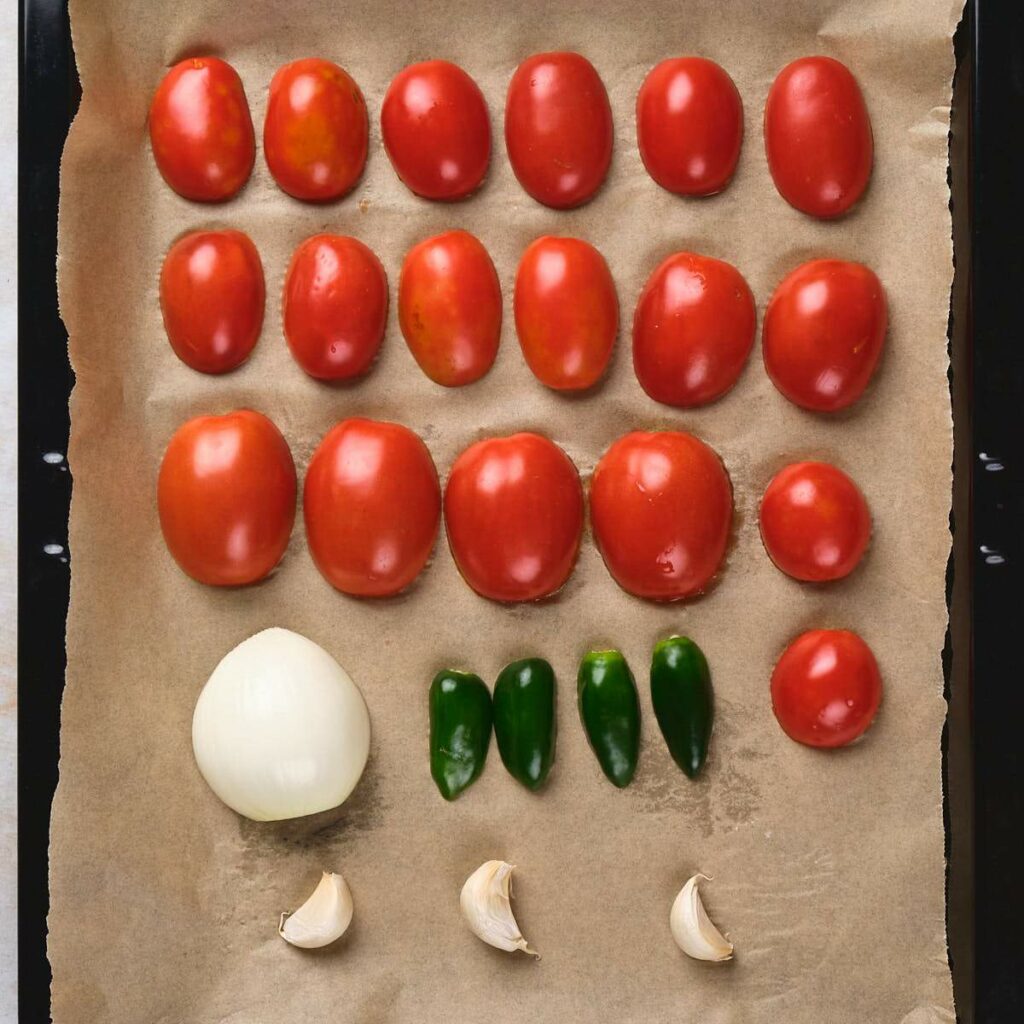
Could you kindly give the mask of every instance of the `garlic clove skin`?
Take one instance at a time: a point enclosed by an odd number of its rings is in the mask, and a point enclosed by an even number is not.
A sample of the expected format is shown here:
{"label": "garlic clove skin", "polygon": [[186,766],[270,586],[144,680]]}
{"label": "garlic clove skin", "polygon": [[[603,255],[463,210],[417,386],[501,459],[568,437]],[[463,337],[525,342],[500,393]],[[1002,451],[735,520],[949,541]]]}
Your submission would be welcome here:
{"label": "garlic clove skin", "polygon": [[341,873],[324,872],[320,881],[310,896],[300,908],[291,914],[282,913],[279,924],[279,935],[293,946],[304,948],[317,948],[326,946],[342,936],[348,928],[353,916],[354,906],[350,890]]}
{"label": "garlic clove skin", "polygon": [[462,913],[471,931],[484,942],[503,951],[512,952],[520,950],[540,959],[540,955],[530,948],[521,932],[511,909],[511,874],[515,866],[497,859],[483,863],[467,880],[461,890],[460,903]]}
{"label": "garlic clove skin", "polygon": [[709,917],[700,898],[698,887],[700,880],[710,880],[708,875],[696,874],[686,883],[675,899],[670,914],[670,926],[673,937],[683,952],[692,958],[704,961],[720,962],[732,959],[734,946],[725,939]]}

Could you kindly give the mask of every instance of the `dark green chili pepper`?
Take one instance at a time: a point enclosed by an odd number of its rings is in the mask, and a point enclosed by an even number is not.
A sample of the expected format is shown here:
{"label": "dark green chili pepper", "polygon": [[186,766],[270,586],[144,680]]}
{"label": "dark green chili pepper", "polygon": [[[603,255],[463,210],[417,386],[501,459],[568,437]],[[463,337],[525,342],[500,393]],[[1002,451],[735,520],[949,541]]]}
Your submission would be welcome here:
{"label": "dark green chili pepper", "polygon": [[618,788],[626,787],[634,776],[638,761],[640,729],[640,708],[634,677],[621,653],[614,650],[588,652],[581,661],[577,682],[578,705],[581,720],[591,746],[606,777]]}
{"label": "dark green chili pepper", "polygon": [[431,775],[445,800],[453,800],[477,779],[483,770],[490,741],[492,725],[492,705],[490,693],[481,679],[473,673],[445,669],[435,676],[429,691],[430,753]]}
{"label": "dark green chili pepper", "polygon": [[696,778],[705,762],[713,725],[713,695],[708,664],[698,645],[686,637],[674,636],[655,644],[651,667],[651,695],[656,718],[672,757],[689,778]]}
{"label": "dark green chili pepper", "polygon": [[500,756],[510,774],[529,789],[536,790],[544,783],[554,759],[556,732],[555,709],[555,678],[551,665],[541,658],[529,658],[514,662],[504,668],[499,675],[494,688],[494,729]]}

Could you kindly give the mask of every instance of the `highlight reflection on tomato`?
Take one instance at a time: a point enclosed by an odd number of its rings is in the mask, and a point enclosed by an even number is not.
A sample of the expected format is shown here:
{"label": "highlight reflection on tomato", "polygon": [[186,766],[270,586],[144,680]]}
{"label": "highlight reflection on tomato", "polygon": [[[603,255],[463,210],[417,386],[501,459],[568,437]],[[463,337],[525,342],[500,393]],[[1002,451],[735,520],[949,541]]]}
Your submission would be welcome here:
{"label": "highlight reflection on tomato", "polygon": [[309,548],[320,572],[335,588],[355,596],[380,597],[398,594],[416,578],[428,561],[440,526],[441,496],[437,473],[427,447],[415,433],[400,424],[356,418],[340,422],[324,437],[310,461],[304,484],[304,514]]}
{"label": "highlight reflection on tomato", "polygon": [[517,333],[524,357],[534,375],[546,386],[559,390],[579,390],[591,387],[603,376],[610,358],[618,329],[618,303],[614,283],[605,260],[593,246],[577,238],[545,236],[533,242],[522,256],[515,281],[514,310]]}
{"label": "highlight reflection on tomato", "polygon": [[285,281],[283,301],[284,332],[292,355],[306,373],[315,378],[328,381],[350,380],[366,372],[376,357],[384,335],[388,309],[388,288],[386,274],[378,258],[365,244],[351,237],[321,234],[305,240],[295,251]]}
{"label": "highlight reflection on tomato", "polygon": [[610,574],[624,590],[637,596],[663,602],[689,597],[703,590],[718,570],[726,549],[732,521],[733,505],[731,482],[719,457],[707,444],[690,434],[675,431],[637,432],[624,435],[612,444],[599,461],[592,478],[590,495],[591,517],[596,542]]}
{"label": "highlight reflection on tomato", "polygon": [[173,190],[188,200],[218,203],[235,195],[248,180],[255,160],[255,137],[249,109],[241,79],[232,66],[216,57],[195,57],[182,60],[167,72],[154,95],[149,112],[149,132],[156,165],[165,181]]}
{"label": "highlight reflection on tomato", "polygon": [[200,416],[185,423],[171,438],[160,466],[157,491],[159,517],[166,545],[179,566],[190,576],[202,583],[223,586],[248,584],[262,579],[278,564],[287,546],[294,520],[297,488],[294,464],[286,441],[268,417],[249,410],[241,410],[219,416]]}
{"label": "highlight reflection on tomato", "polygon": [[444,510],[448,540],[459,571],[470,586],[484,597],[503,602],[531,601],[557,592],[571,574],[578,553],[583,525],[583,494],[578,472],[566,453],[547,438],[531,433],[522,433],[480,441],[466,449],[453,464],[444,494]]}

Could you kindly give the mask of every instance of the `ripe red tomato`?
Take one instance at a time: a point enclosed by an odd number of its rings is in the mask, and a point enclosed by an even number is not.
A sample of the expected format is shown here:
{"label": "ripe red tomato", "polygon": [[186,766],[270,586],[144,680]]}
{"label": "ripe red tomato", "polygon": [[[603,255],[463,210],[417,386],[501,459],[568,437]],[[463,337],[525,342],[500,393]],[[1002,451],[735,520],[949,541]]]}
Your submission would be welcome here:
{"label": "ripe red tomato", "polygon": [[161,269],[159,292],[164,326],[173,350],[180,359],[194,369],[208,373],[223,373],[237,367],[248,358],[259,337],[264,316],[265,288],[262,264],[257,250],[246,234],[235,230],[193,232],[182,237],[168,251]]}
{"label": "ripe red tomato", "polygon": [[743,109],[740,95],[728,73],[713,61],[698,57],[681,57],[664,60],[651,70],[638,93],[636,107],[637,137],[641,157],[649,174],[663,188],[681,195],[706,196],[723,190],[732,178],[739,157],[743,136]]}
{"label": "ripe red tomato", "polygon": [[506,100],[505,133],[508,155],[518,181],[534,199],[553,208],[566,209],[582,205],[595,194],[603,182],[611,160],[613,141],[611,108],[603,82],[591,63],[576,52],[556,52],[535,55],[520,63],[511,80]]}
{"label": "ripe red tomato", "polygon": [[296,498],[296,474],[289,447],[270,419],[251,410],[240,410],[220,416],[201,416],[188,421],[172,436],[159,471],[157,495],[160,522],[167,547],[179,566],[192,578],[209,585],[230,586],[253,583],[267,576],[284,555],[294,522]]}
{"label": "ripe red tomato", "polygon": [[769,169],[779,194],[796,209],[819,218],[834,218],[848,211],[862,195],[870,177],[873,159],[873,141],[870,120],[857,80],[843,64],[831,58],[818,56],[797,59],[781,70],[770,88],[764,111],[764,138]]}
{"label": "ripe red tomato", "polygon": [[830,259],[810,261],[796,268],[777,286],[764,315],[762,345],[765,368],[777,388],[792,402],[812,411],[831,412],[846,408],[859,399],[876,369],[883,347],[888,322],[887,305],[883,287],[874,273],[862,264]]}
{"label": "ripe red tomato", "polygon": [[167,184],[186,199],[207,202],[226,200],[236,194],[248,180],[255,160],[254,130],[242,82],[232,66],[215,57],[198,57],[183,60],[168,71],[157,88],[149,112],[150,139],[157,166]]}
{"label": "ripe red tomato", "polygon": [[882,683],[877,663],[867,644],[855,632],[823,629],[805,632],[788,646],[775,666],[771,679],[771,692],[773,711],[781,727],[791,739],[812,747],[833,748],[847,745],[862,735],[871,724],[881,703]]}
{"label": "ripe red tomato", "polygon": [[355,596],[380,597],[398,594],[416,578],[428,561],[438,532],[441,509],[441,495],[437,473],[429,451],[421,439],[408,428],[394,423],[355,418],[341,421],[324,437],[310,461],[304,484],[304,514],[309,548],[320,572],[338,590]]}
{"label": "ripe red tomato", "polygon": [[269,170],[282,190],[299,200],[328,201],[342,197],[352,189],[363,173],[368,147],[368,120],[365,100],[357,84],[342,68],[324,59],[306,58],[283,65],[275,74],[270,84],[264,127],[264,152]]}
{"label": "ripe red tomato", "polygon": [[500,284],[493,264],[485,248],[474,236],[463,230],[454,230],[425,240],[412,248],[406,256],[401,273],[398,300],[400,327],[411,352],[424,373],[439,385],[454,387],[472,383],[488,373],[496,357],[500,336],[502,305]]}
{"label": "ripe red tomato", "polygon": [[365,244],[351,237],[322,234],[306,239],[295,251],[285,281],[283,301],[283,320],[285,336],[293,356],[305,372],[314,378],[331,381],[349,380],[366,372],[376,357],[384,334],[388,308],[388,288],[386,274],[378,258]]}
{"label": "ripe red tomato", "polygon": [[797,580],[819,582],[839,579],[849,574],[859,562],[870,540],[871,518],[865,498],[855,483],[835,466],[821,462],[803,462],[788,465],[771,480],[762,498],[759,515],[762,540],[771,559],[779,569]]}
{"label": "ripe red tomato", "polygon": [[595,541],[612,576],[623,589],[636,596],[661,601],[678,600],[701,592],[718,570],[727,545],[733,514],[731,482],[717,453],[693,435],[675,431],[631,432],[616,440],[600,459],[592,478],[590,495],[591,517]]}
{"label": "ripe red tomato", "polygon": [[432,60],[407,66],[392,80],[384,99],[381,112],[381,126],[384,145],[398,176],[411,191],[427,199],[451,201],[464,198],[476,190],[483,181],[490,161],[491,141],[490,120],[485,100],[474,80],[457,65],[443,60]]}
{"label": "ripe red tomato", "polygon": [[444,494],[444,511],[449,544],[462,577],[478,594],[496,601],[511,602],[536,600],[556,592],[570,576],[578,554],[583,524],[584,499],[578,471],[563,450],[546,438],[532,433],[518,433],[510,436],[488,439],[473,444],[460,455],[452,467]]}
{"label": "ripe red tomato", "polygon": [[559,390],[581,390],[591,387],[603,376],[610,358],[618,329],[618,302],[614,284],[605,260],[593,246],[577,238],[545,236],[533,242],[526,250],[520,262],[515,282],[514,307],[516,327],[523,354],[532,372],[546,386]]}
{"label": "ripe red tomato", "polygon": [[752,349],[756,325],[756,310],[753,296],[743,276],[732,265],[709,257],[683,252],[670,255],[652,272],[637,303],[633,325],[633,359],[636,375],[645,392],[654,400],[677,407],[692,407],[716,400],[736,383]]}

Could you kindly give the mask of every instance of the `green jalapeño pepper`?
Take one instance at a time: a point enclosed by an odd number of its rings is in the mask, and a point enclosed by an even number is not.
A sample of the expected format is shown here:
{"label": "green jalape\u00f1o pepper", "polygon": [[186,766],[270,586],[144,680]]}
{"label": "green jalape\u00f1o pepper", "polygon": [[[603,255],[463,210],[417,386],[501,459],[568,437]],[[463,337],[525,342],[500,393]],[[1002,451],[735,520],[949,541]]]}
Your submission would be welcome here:
{"label": "green jalape\u00f1o pepper", "polygon": [[708,664],[698,645],[686,637],[674,636],[655,644],[651,667],[651,693],[653,706],[658,723],[672,757],[685,774],[692,779],[698,775],[705,761],[713,725],[713,695]]}
{"label": "green jalape\u00f1o pepper", "polygon": [[453,800],[477,779],[483,770],[490,741],[492,725],[492,705],[490,693],[481,679],[476,674],[445,669],[435,676],[429,691],[430,756],[431,775],[445,800]]}
{"label": "green jalape\u00f1o pepper", "polygon": [[634,776],[638,761],[640,729],[640,706],[634,678],[621,652],[613,650],[590,652],[584,656],[578,672],[577,691],[580,717],[592,749],[606,777],[618,788],[626,787]]}
{"label": "green jalape\u00f1o pepper", "polygon": [[555,707],[555,677],[551,665],[541,658],[528,658],[511,663],[500,672],[494,688],[494,729],[500,756],[510,774],[530,790],[537,790],[547,777],[554,759],[556,732]]}

